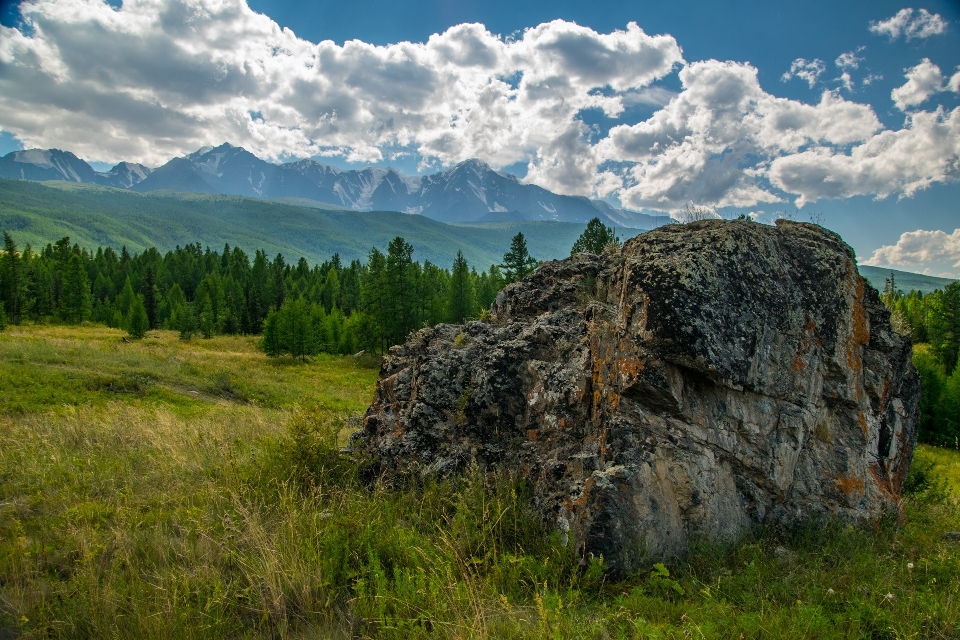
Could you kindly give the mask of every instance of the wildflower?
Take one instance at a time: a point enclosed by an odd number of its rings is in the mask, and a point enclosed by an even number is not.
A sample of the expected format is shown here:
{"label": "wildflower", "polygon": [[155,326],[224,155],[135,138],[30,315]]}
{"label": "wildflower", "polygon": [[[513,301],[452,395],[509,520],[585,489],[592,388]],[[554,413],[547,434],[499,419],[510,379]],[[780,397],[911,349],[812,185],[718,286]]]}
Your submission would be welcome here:
{"label": "wildflower", "polygon": [[885,597],[884,598],[885,601],[893,601],[895,596],[891,593],[887,593]]}
{"label": "wildflower", "polygon": [[834,595],[835,593],[835,592],[832,588],[828,588],[827,593],[829,595]]}
{"label": "wildflower", "polygon": [[912,562],[908,562],[907,565],[908,570],[912,570],[914,568],[914,564]]}

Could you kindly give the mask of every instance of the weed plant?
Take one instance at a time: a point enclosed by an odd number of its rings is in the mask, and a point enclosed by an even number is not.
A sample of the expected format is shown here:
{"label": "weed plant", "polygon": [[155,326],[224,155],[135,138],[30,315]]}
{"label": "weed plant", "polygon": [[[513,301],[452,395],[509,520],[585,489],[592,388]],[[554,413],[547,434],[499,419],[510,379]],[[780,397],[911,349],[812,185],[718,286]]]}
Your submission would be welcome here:
{"label": "weed plant", "polygon": [[606,580],[601,558],[584,565],[529,509],[524,479],[475,469],[461,477],[394,489],[362,481],[362,462],[341,455],[341,448],[370,399],[377,373],[350,358],[318,357],[306,365],[266,359],[246,337],[179,342],[175,333],[152,332],[141,342],[124,344],[121,332],[97,327],[24,327],[0,335],[0,638],[548,638],[960,638],[960,546],[956,494],[960,481],[960,454],[926,447],[919,449],[901,524],[891,519],[862,530],[836,524],[793,531],[759,530],[732,546],[698,545],[686,560],[646,566],[621,581]]}

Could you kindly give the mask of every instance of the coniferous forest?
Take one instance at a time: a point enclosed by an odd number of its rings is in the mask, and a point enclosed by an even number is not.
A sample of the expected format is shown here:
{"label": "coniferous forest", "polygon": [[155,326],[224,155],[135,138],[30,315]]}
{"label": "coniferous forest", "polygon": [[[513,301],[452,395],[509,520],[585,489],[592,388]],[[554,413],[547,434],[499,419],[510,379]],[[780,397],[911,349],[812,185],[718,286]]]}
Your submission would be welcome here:
{"label": "coniferous forest", "polygon": [[[288,355],[301,360],[320,353],[349,354],[365,351],[382,355],[392,345],[402,343],[411,331],[443,322],[457,323],[484,315],[501,287],[530,273],[537,263],[529,254],[523,234],[516,234],[501,263],[478,273],[459,252],[450,268],[414,259],[415,248],[400,236],[390,242],[386,252],[371,247],[366,263],[356,259],[345,265],[337,255],[312,267],[304,258],[289,264],[281,253],[272,258],[260,249],[251,257],[238,247],[225,246],[220,252],[193,243],[162,254],[153,247],[137,255],[110,247],[88,250],[66,237],[39,250],[18,247],[8,232],[3,232],[4,248],[0,261],[0,327],[21,322],[75,324],[90,321],[125,330],[133,338],[142,338],[151,328],[178,330],[182,339],[241,334],[262,335],[261,348],[268,356]],[[912,335],[915,361],[923,383],[919,441],[956,449],[960,434],[960,281],[928,294],[900,291],[891,273],[881,296],[898,331]],[[619,240],[596,219],[587,228],[572,249],[600,252],[605,244]]]}
{"label": "coniferous forest", "polygon": [[[185,339],[223,334],[264,334],[263,349],[269,355],[289,354],[300,359],[318,353],[347,354],[365,350],[382,353],[391,345],[402,342],[411,330],[442,322],[462,322],[489,307],[500,288],[516,274],[508,265],[493,265],[479,273],[459,253],[450,268],[414,260],[414,248],[400,236],[391,241],[386,253],[372,247],[366,264],[356,259],[345,265],[336,253],[324,263],[310,266],[304,258],[289,264],[281,253],[272,258],[259,249],[251,257],[238,247],[225,246],[220,252],[193,243],[162,254],[154,248],[132,256],[125,248],[117,251],[109,247],[90,251],[64,238],[37,251],[29,246],[18,247],[8,232],[4,234],[4,250],[0,266],[0,324],[25,322],[75,324],[90,321],[126,330],[134,338],[142,338],[147,331],[160,328],[176,330]],[[528,268],[530,259],[522,234],[518,234],[523,255],[518,258]]]}

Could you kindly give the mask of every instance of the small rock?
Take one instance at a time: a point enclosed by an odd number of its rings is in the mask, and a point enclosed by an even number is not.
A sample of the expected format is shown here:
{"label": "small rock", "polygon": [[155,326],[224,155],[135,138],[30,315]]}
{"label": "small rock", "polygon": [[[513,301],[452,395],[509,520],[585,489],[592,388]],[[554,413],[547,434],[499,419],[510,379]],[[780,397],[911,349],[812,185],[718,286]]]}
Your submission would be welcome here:
{"label": "small rock", "polygon": [[943,539],[947,540],[954,541],[960,540],[960,531],[951,531],[947,532],[943,535]]}

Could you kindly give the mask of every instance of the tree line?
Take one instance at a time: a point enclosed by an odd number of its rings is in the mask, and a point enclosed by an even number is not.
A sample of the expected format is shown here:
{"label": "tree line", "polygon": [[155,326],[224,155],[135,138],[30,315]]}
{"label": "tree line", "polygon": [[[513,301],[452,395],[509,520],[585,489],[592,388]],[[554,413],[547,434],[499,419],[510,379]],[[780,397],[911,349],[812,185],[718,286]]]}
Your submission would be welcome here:
{"label": "tree line", "polygon": [[922,390],[920,423],[918,429],[918,438],[921,442],[960,449],[960,335],[960,282],[953,282],[943,289],[927,294],[916,291],[905,293],[897,288],[895,278],[891,272],[880,297],[891,312],[891,320],[896,330],[911,337],[914,344],[913,361],[921,377]]}
{"label": "tree line", "polygon": [[414,247],[399,236],[389,243],[386,253],[372,247],[365,263],[356,259],[345,265],[336,254],[323,263],[310,266],[304,257],[292,265],[280,254],[271,259],[260,249],[251,258],[240,248],[227,245],[219,252],[192,243],[163,254],[153,247],[138,254],[106,247],[89,250],[64,238],[37,251],[28,245],[21,250],[7,231],[0,260],[0,328],[9,322],[56,322],[76,325],[88,320],[127,330],[136,339],[152,329],[174,329],[184,338],[222,334],[264,334],[263,347],[268,354],[304,357],[321,352],[344,354],[367,350],[383,353],[389,346],[402,342],[413,329],[442,322],[459,323],[489,307],[504,284],[522,278],[536,266],[522,234],[515,236],[502,264],[480,272],[469,266],[460,251],[450,268],[414,260]]}

